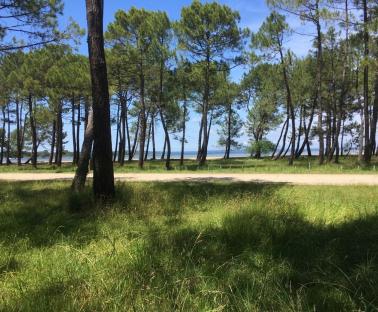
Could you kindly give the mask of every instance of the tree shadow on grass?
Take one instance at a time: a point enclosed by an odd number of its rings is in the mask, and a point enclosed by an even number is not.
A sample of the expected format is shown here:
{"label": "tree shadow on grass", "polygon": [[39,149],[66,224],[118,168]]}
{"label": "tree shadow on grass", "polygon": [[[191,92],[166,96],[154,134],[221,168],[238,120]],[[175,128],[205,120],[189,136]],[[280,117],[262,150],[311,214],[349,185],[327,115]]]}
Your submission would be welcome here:
{"label": "tree shadow on grass", "polygon": [[[189,225],[183,226],[177,230],[159,234],[158,229],[151,229],[147,254],[153,261],[152,265],[155,271],[160,271],[165,281],[173,285],[185,267],[187,277],[192,279],[192,293],[201,292],[204,282],[195,282],[205,276],[207,280],[216,285],[216,291],[225,294],[224,304],[232,310],[239,310],[247,307],[240,307],[241,302],[251,301],[258,310],[335,311],[376,311],[378,307],[378,216],[374,215],[336,225],[316,224],[309,222],[294,206],[284,212],[273,212],[261,210],[246,210],[231,214],[224,218],[220,226],[209,226],[203,230]],[[170,266],[166,265],[168,254],[170,258]],[[160,257],[163,249],[165,257]]]}
{"label": "tree shadow on grass", "polygon": [[17,243],[26,240],[31,247],[37,247],[50,246],[62,240],[63,237],[75,245],[79,245],[84,244],[93,239],[97,233],[97,217],[95,213],[88,213],[84,211],[74,212],[77,207],[75,205],[81,206],[84,201],[89,207],[93,202],[88,194],[82,194],[80,199],[73,196],[65,183],[59,187],[55,186],[47,187],[35,187],[39,183],[22,182],[20,183],[1,183],[0,201],[2,208],[0,211],[0,234],[2,243],[9,246],[17,247]]}

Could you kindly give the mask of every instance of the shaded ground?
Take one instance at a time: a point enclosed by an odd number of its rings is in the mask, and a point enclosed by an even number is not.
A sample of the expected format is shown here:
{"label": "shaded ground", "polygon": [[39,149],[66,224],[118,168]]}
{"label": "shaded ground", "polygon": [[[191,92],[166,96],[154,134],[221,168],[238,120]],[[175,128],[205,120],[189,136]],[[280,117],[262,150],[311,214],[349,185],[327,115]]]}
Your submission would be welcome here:
{"label": "shaded ground", "polygon": [[374,186],[295,186],[280,184],[229,183],[225,182],[205,183],[176,182],[172,183],[117,183],[117,200],[111,205],[100,209],[93,202],[90,189],[80,196],[71,194],[68,182],[49,181],[45,182],[0,183],[0,311],[299,311],[376,311],[378,307],[378,188]]}

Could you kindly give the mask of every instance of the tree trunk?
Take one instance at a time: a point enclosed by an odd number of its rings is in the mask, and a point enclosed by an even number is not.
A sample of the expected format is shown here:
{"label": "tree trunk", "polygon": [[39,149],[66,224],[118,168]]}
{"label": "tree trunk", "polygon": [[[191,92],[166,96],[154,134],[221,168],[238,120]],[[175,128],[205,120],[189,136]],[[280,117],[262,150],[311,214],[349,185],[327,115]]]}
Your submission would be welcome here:
{"label": "tree trunk", "polygon": [[17,165],[20,166],[21,166],[22,156],[22,151],[20,127],[20,116],[19,99],[17,95],[16,100],[16,135],[17,153]]}
{"label": "tree trunk", "polygon": [[[138,164],[139,168],[143,168],[144,162],[144,150],[145,146],[146,130],[147,125],[146,116],[145,94],[145,80],[143,69],[143,61],[141,61],[140,68],[140,94],[141,106],[142,106],[140,114],[141,117],[140,122],[140,137],[139,142],[140,140],[139,151],[139,160]],[[141,59],[143,59],[144,55],[141,55]]]}
{"label": "tree trunk", "polygon": [[169,135],[168,129],[165,121],[164,116],[161,110],[159,109],[162,125],[165,135],[165,139],[167,150],[166,164],[165,165],[167,170],[170,170],[171,168],[170,164],[171,148],[170,140]]}
{"label": "tree trunk", "polygon": [[164,160],[165,159],[166,147],[167,145],[166,136],[165,136],[163,149],[161,157],[161,160]]}
{"label": "tree trunk", "polygon": [[369,100],[369,66],[367,60],[369,56],[369,42],[368,19],[368,15],[367,0],[362,0],[363,5],[364,27],[364,55],[365,59],[364,70],[364,104],[363,108],[364,110],[364,136],[365,140],[364,141],[365,145],[364,150],[364,162],[369,163],[371,159],[371,153],[370,130],[370,123]]}
{"label": "tree trunk", "polygon": [[120,105],[117,106],[117,109],[116,124],[117,122],[116,133],[115,150],[113,154],[113,162],[115,162],[117,157],[118,151],[118,144],[119,138],[121,134],[120,133]]}
{"label": "tree trunk", "polygon": [[136,150],[136,148],[138,137],[140,126],[140,114],[139,112],[138,117],[137,124],[132,148],[129,154],[128,161],[132,161],[133,158],[135,154]]}
{"label": "tree trunk", "polygon": [[206,161],[207,157],[208,142],[207,121],[207,117],[209,108],[210,92],[210,52],[209,50],[207,51],[206,60],[205,85],[204,95],[203,102],[203,117],[202,115],[203,122],[203,139],[201,152],[201,156],[199,162],[200,165],[204,165]]}
{"label": "tree trunk", "polygon": [[55,119],[53,120],[52,131],[51,145],[49,161],[49,165],[52,165],[53,160],[54,156],[55,143],[56,137],[56,121]]}
{"label": "tree trunk", "polygon": [[78,163],[80,156],[80,135],[81,117],[81,102],[79,98],[79,100],[77,110],[78,111],[77,118],[76,136],[76,154],[77,152],[76,159]]}
{"label": "tree trunk", "polygon": [[[152,120],[149,125],[149,127],[147,139],[147,144],[145,152],[145,157],[144,155],[145,162],[148,158],[149,148],[151,136],[152,126]],[[151,120],[152,118],[152,113],[151,115]]]}
{"label": "tree trunk", "polygon": [[186,124],[187,106],[187,102],[185,98],[183,106],[184,111],[183,112],[182,129],[181,149],[180,163],[180,167],[184,165],[184,152],[186,136]]}
{"label": "tree trunk", "polygon": [[10,155],[10,147],[11,133],[10,126],[11,122],[10,117],[10,103],[7,103],[7,128],[8,126],[7,135],[7,149],[6,160],[6,164],[9,165],[11,164]]}
{"label": "tree trunk", "polygon": [[73,165],[76,165],[78,160],[76,159],[77,153],[76,135],[75,118],[75,98],[73,94],[71,101],[71,105],[72,115],[71,120],[72,118],[72,125],[71,123],[72,129],[73,148]]}
{"label": "tree trunk", "polygon": [[5,130],[6,117],[5,110],[5,106],[2,106],[2,113],[3,119],[2,128],[1,139],[0,156],[0,162],[1,166],[3,164],[4,154],[5,136],[6,131]]}
{"label": "tree trunk", "polygon": [[288,118],[287,118],[284,123],[281,129],[280,135],[278,140],[276,144],[272,154],[271,157],[273,160],[275,155],[275,154],[277,151],[279,145],[281,141],[284,131],[284,129],[285,129],[288,122]]}
{"label": "tree trunk", "polygon": [[33,106],[33,102],[32,95],[33,94],[29,93],[28,100],[29,112],[29,116],[31,132],[32,141],[32,145],[31,162],[34,168],[38,167],[37,166],[37,140],[36,125],[34,115]]}
{"label": "tree trunk", "polygon": [[152,137],[152,160],[156,160],[156,151],[155,134],[155,113],[153,113],[152,118],[152,135],[151,133]]}
{"label": "tree trunk", "polygon": [[[316,95],[312,108],[311,112],[308,126],[306,128],[306,122],[305,117],[303,122],[304,132],[305,136],[302,144],[300,149],[299,150],[296,154],[296,158],[299,158],[302,154],[307,144],[309,150],[309,137],[313,121],[315,113],[315,108],[317,100],[317,95]],[[312,155],[307,155],[310,156]]]}
{"label": "tree trunk", "polygon": [[85,130],[84,138],[81,151],[77,169],[76,170],[75,176],[72,183],[72,189],[77,192],[79,192],[83,189],[85,185],[86,179],[89,169],[89,164],[92,150],[93,140],[93,111],[90,107],[88,115],[88,121],[87,126]]}
{"label": "tree trunk", "polygon": [[375,77],[375,82],[374,86],[375,90],[375,96],[374,100],[372,116],[371,125],[371,132],[370,136],[371,146],[371,154],[375,153],[376,147],[376,131],[377,127],[378,111],[378,70],[376,70]]}
{"label": "tree trunk", "polygon": [[316,4],[316,14],[317,42],[317,94],[318,116],[318,123],[317,128],[319,139],[319,163],[321,166],[324,162],[324,147],[323,124],[323,115],[322,82],[323,62],[322,39],[321,27],[320,20],[320,14],[318,5],[318,1]]}
{"label": "tree trunk", "polygon": [[114,179],[114,175],[112,157],[111,131],[110,118],[110,108],[108,84],[107,71],[104,47],[103,26],[103,12],[104,0],[86,0],[86,5],[88,28],[88,44],[92,86],[93,112],[93,156],[94,172],[93,187],[94,193],[97,198],[107,199],[115,196]]}

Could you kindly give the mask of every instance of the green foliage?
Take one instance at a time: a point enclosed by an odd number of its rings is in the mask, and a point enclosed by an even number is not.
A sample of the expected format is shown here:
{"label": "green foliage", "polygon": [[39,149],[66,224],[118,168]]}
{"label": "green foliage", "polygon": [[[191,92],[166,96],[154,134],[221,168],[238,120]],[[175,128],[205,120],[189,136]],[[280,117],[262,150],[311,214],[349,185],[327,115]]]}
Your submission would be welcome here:
{"label": "green foliage", "polygon": [[275,147],[275,144],[268,140],[264,139],[263,140],[257,141],[252,141],[250,146],[248,148],[248,152],[252,155],[258,154],[263,155],[267,155],[273,151]]}

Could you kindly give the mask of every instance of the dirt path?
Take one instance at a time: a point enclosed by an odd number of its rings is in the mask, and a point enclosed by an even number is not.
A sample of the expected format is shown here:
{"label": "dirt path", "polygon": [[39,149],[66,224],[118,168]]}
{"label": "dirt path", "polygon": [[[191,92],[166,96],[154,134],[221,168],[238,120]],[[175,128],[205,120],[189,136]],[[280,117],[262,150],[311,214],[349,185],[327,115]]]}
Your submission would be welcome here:
{"label": "dirt path", "polygon": [[[202,182],[216,181],[237,182],[272,183],[287,183],[301,185],[378,185],[378,175],[368,174],[361,175],[357,174],[256,174],[212,173],[124,173],[115,173],[116,180],[137,182],[150,181],[168,182],[177,181]],[[0,173],[0,180],[5,181],[28,181],[51,180],[68,180],[73,178],[73,173]]]}

